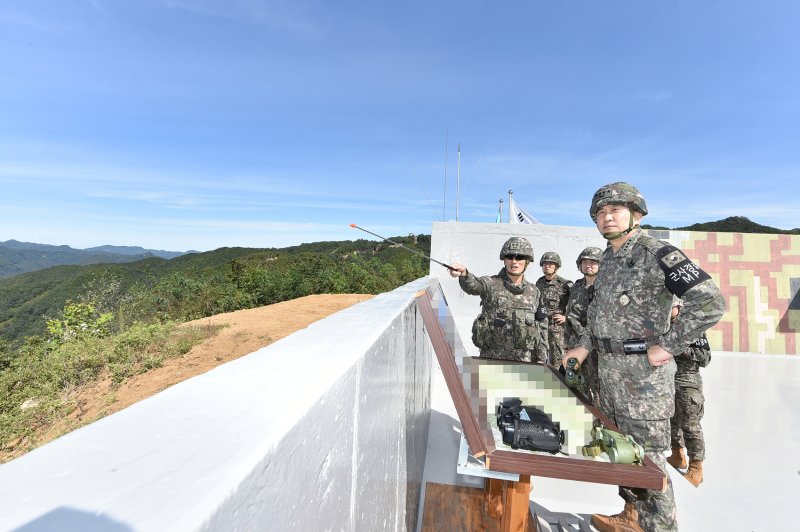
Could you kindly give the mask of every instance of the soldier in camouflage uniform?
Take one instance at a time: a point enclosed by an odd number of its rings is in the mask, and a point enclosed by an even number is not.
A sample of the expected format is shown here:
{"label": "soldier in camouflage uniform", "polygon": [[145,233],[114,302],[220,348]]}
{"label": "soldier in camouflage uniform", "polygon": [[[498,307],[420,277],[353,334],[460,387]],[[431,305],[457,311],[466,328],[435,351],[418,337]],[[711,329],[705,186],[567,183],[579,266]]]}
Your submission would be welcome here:
{"label": "soldier in camouflage uniform", "polygon": [[[603,251],[597,247],[587,247],[579,254],[576,263],[584,277],[576,281],[571,288],[566,310],[565,345],[567,349],[577,347],[586,325],[586,319],[588,307],[593,297],[594,291],[593,284],[598,271]],[[582,365],[580,370],[586,380],[587,391],[586,395],[594,405],[599,403],[599,382],[596,351],[593,349]]]}
{"label": "soldier in camouflage uniform", "polygon": [[469,272],[463,264],[454,263],[450,272],[451,276],[458,277],[461,288],[468,294],[480,296],[482,309],[472,326],[472,340],[479,349],[481,357],[545,364],[547,356],[545,330],[546,313],[541,307],[540,294],[535,285],[526,281],[524,277],[525,270],[533,258],[533,250],[529,241],[519,237],[512,237],[505,242],[499,254],[504,266],[497,275],[478,277]]}
{"label": "soldier in camouflage uniform", "polygon": [[560,367],[564,352],[564,331],[566,320],[566,308],[573,283],[557,275],[557,271],[561,265],[560,256],[554,252],[545,252],[540,259],[540,265],[544,274],[536,282],[536,286],[542,294],[542,300],[548,310],[548,344],[550,363],[556,367]]}
{"label": "soldier in camouflage uniform", "polygon": [[[701,422],[704,412],[704,399],[701,376],[698,369],[707,366],[711,358],[710,347],[705,332],[698,340],[691,344],[686,352],[674,358],[678,367],[675,376],[675,412],[670,421],[672,455],[666,460],[677,469],[688,468],[684,475],[696,488],[703,480],[702,462],[705,458],[705,446]],[[677,317],[681,305],[675,305],[672,314]],[[688,452],[689,458],[688,465],[684,450],[684,446]]]}
{"label": "soldier in camouflage uniform", "polygon": [[[682,353],[707,329],[719,321],[725,308],[723,298],[710,276],[686,257],[681,250],[647,235],[639,227],[640,219],[647,214],[646,202],[636,188],[626,183],[614,183],[601,187],[593,197],[589,214],[600,232],[609,242],[594,284],[594,296],[587,313],[587,325],[578,347],[567,352],[566,357],[575,357],[582,362],[594,348],[598,352],[600,387],[600,410],[624,432],[643,445],[646,455],[665,472],[667,487],[661,490],[620,487],[620,494],[625,501],[624,511],[614,516],[594,515],[591,522],[599,531],[622,530],[677,530],[675,501],[663,454],[670,448],[669,420],[674,411],[674,375],[677,368],[672,356]],[[683,300],[683,311],[670,327],[670,317],[673,295]]]}

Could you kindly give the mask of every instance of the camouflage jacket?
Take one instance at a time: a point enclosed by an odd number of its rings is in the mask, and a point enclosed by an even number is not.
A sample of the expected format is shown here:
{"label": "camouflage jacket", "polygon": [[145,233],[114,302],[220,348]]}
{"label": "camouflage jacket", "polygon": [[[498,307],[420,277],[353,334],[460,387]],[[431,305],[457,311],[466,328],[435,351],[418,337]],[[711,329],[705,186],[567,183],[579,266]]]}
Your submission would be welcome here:
{"label": "camouflage jacket", "polygon": [[[647,346],[658,344],[674,355],[683,353],[707,329],[719,321],[724,310],[724,301],[720,292],[708,274],[693,263],[679,250],[636,229],[616,253],[611,246],[606,247],[594,285],[594,297],[587,311],[587,324],[579,344],[589,350],[598,349],[601,381],[606,378],[620,397],[616,405],[621,414],[633,419],[668,419],[674,411],[674,377],[677,365],[672,361],[660,367],[651,366],[645,354],[625,354],[622,344],[624,340],[643,340]],[[670,316],[674,294],[683,301],[682,311],[670,327]]]}
{"label": "camouflage jacket", "polygon": [[542,295],[542,301],[551,313],[558,313],[565,314],[568,300],[573,283],[557,275],[552,280],[548,281],[545,276],[541,276],[536,282],[536,286]]}
{"label": "camouflage jacket", "polygon": [[711,357],[710,345],[704,332],[699,339],[694,343],[683,353],[675,357],[677,366],[676,383],[678,383],[678,376],[682,374],[697,373],[701,367],[705,367],[710,363]]}
{"label": "camouflage jacket", "polygon": [[[709,275],[689,260],[680,250],[637,229],[617,253],[609,246],[605,251],[594,285],[594,297],[587,311],[587,326],[581,338],[580,345],[591,351],[594,338],[608,339],[615,343],[630,339],[644,339],[649,345],[658,344],[674,355],[686,352],[690,344],[699,338],[702,333],[720,320],[724,310],[724,299]],[[670,327],[670,322],[673,294],[681,298],[683,305],[680,314]]]}
{"label": "camouflage jacket", "polygon": [[472,334],[473,341],[480,350],[482,356],[512,360],[529,361],[546,358],[546,344],[545,327],[542,322],[536,319],[536,310],[540,303],[540,294],[535,285],[524,280],[519,286],[512,284],[504,268],[497,275],[477,277],[470,273],[458,279],[460,286],[466,293],[480,296],[482,311],[473,323]]}
{"label": "camouflage jacket", "polygon": [[592,285],[586,286],[585,278],[581,278],[575,282],[571,289],[566,309],[565,347],[571,348],[578,345],[586,324],[588,306],[593,298],[594,290]]}

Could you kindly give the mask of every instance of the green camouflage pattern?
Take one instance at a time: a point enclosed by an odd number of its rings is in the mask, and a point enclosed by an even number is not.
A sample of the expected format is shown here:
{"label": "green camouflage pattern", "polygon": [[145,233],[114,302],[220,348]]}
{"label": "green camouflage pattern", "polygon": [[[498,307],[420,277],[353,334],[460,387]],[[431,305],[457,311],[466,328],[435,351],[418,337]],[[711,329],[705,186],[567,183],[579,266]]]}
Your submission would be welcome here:
{"label": "green camouflage pattern", "polygon": [[512,284],[503,268],[498,275],[477,277],[470,273],[458,279],[460,286],[468,294],[480,296],[482,310],[473,323],[472,332],[473,343],[479,348],[481,357],[528,362],[545,363],[547,355],[545,334],[546,324],[535,319],[535,312],[540,303],[540,293],[535,285],[524,280],[518,287]]}
{"label": "green camouflage pattern", "polygon": [[617,253],[610,247],[605,250],[599,271],[594,284],[594,298],[587,312],[587,325],[579,344],[588,350],[594,348],[592,338],[604,338],[621,342],[628,339],[648,339],[648,345],[659,344],[667,351],[674,355],[686,352],[690,344],[699,338],[701,334],[720,320],[724,311],[724,301],[718,288],[711,279],[699,283],[684,293],[681,299],[683,304],[681,313],[670,327],[670,318],[673,296],[665,286],[665,273],[659,265],[655,256],[657,250],[669,244],[650,237],[637,228]]}
{"label": "green camouflage pattern", "polygon": [[618,182],[606,185],[597,190],[593,196],[589,211],[592,221],[596,221],[596,215],[598,210],[607,205],[620,205],[625,206],[634,211],[639,212],[643,215],[647,215],[648,211],[645,200],[637,188],[625,182]]}
{"label": "green camouflage pattern", "polygon": [[504,244],[501,249],[499,257],[501,261],[508,255],[525,255],[529,261],[533,261],[533,248],[530,241],[522,237],[510,237]]}
{"label": "green camouflage pattern", "polygon": [[675,358],[677,369],[675,376],[675,412],[670,421],[671,427],[671,444],[672,448],[685,447],[690,458],[701,461],[705,459],[705,445],[701,422],[704,412],[704,399],[702,379],[700,372],[700,367],[705,367],[710,359],[710,350],[693,346],[689,348],[687,352]]}
{"label": "green camouflage pattern", "polygon": [[[666,461],[663,454],[670,448],[670,421],[675,409],[675,383],[676,363],[673,359],[657,368],[651,365],[646,355],[626,354],[622,351],[622,341],[632,339],[645,340],[648,346],[658,344],[672,354],[681,354],[707,329],[719,321],[724,310],[724,300],[711,278],[693,285],[683,295],[681,312],[670,328],[670,318],[673,296],[666,286],[666,273],[658,263],[656,252],[667,243],[656,240],[636,229],[616,253],[611,247],[606,248],[594,285],[594,297],[587,311],[587,324],[579,344],[589,350],[596,346],[598,350],[600,390],[600,408],[623,432],[632,436],[643,446],[647,455],[666,473]],[[639,523],[646,530],[676,530],[675,505],[671,482],[665,491],[621,488],[619,493],[626,501],[633,502],[639,514]]]}
{"label": "green camouflage pattern", "polygon": [[566,316],[566,309],[573,282],[565,279],[560,276],[555,275],[552,280],[548,281],[545,276],[541,276],[536,282],[536,286],[542,294],[542,301],[549,311],[548,328],[547,332],[549,359],[551,364],[556,367],[560,367],[564,352],[564,333],[565,325],[559,325],[554,322],[551,315],[555,313],[560,313]]}
{"label": "green camouflage pattern", "polygon": [[540,259],[539,264],[541,266],[546,262],[550,262],[556,264],[556,266],[560,268],[562,264],[561,263],[561,259],[558,253],[549,251],[544,253],[543,254]]}
{"label": "green camouflage pattern", "polygon": [[576,260],[576,264],[579,270],[580,270],[582,260],[587,259],[596,261],[599,263],[602,259],[603,250],[597,247],[590,247],[592,246],[586,248],[581,252]]}
{"label": "green camouflage pattern", "polygon": [[[585,278],[581,278],[574,283],[571,289],[566,309],[565,338],[564,343],[567,350],[578,346],[586,324],[587,311],[594,294],[593,286],[586,286]],[[594,405],[599,403],[599,382],[596,351],[592,350],[589,357],[584,361],[581,370],[587,383],[588,395]]]}

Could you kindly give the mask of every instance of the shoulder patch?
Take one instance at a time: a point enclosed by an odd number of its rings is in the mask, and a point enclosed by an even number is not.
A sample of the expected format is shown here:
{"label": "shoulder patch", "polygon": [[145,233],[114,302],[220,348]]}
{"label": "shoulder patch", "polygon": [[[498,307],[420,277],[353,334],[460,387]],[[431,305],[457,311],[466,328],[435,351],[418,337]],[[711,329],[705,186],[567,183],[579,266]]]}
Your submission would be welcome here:
{"label": "shoulder patch", "polygon": [[690,260],[682,251],[675,247],[670,245],[665,245],[656,252],[656,256],[659,265],[665,274],[665,284],[669,291],[677,297],[681,297],[691,288],[705,281],[710,279],[710,275]]}

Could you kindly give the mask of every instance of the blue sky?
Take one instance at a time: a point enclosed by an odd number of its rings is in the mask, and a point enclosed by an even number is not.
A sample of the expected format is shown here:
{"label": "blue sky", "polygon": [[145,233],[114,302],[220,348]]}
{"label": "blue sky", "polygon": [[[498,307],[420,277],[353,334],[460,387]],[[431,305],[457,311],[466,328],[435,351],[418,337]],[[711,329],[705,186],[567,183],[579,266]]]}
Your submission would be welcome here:
{"label": "blue sky", "polygon": [[800,169],[800,2],[552,0],[479,1],[137,0],[3,0],[0,13],[0,238],[83,247],[110,244],[174,250],[207,250],[225,246],[267,247],[369,236],[348,228],[352,222],[386,236],[430,232],[432,221],[455,219],[458,142],[461,146],[459,221],[492,222],[509,188],[518,203],[545,224],[591,227],[587,212],[592,193],[605,183],[626,179],[641,189],[652,212],[644,222],[672,227],[738,215],[784,229],[799,227]]}

